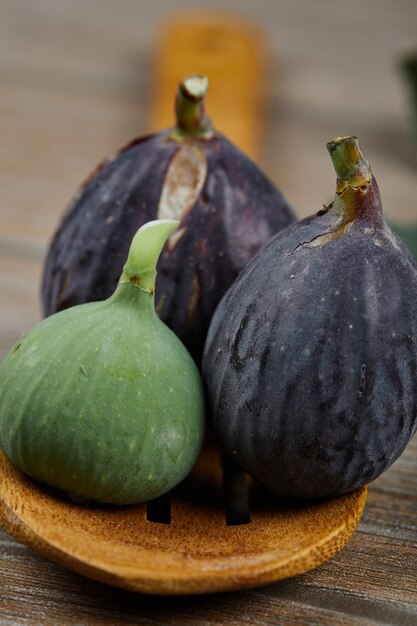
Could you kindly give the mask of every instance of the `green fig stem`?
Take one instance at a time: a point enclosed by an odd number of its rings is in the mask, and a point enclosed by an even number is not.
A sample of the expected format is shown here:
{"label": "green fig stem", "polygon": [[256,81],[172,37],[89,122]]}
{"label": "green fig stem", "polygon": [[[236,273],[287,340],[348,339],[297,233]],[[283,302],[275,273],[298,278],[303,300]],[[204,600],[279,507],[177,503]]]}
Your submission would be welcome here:
{"label": "green fig stem", "polygon": [[213,135],[210,121],[205,112],[205,98],[208,88],[208,78],[203,75],[193,74],[182,79],[179,85],[176,101],[176,132],[181,136],[200,136],[205,137]]}
{"label": "green fig stem", "polygon": [[124,266],[122,274],[118,284],[130,283],[144,291],[153,294],[155,290],[156,271],[156,267],[160,254],[165,243],[173,231],[178,227],[179,220],[156,220],[148,222],[137,231],[132,240],[127,260]]}

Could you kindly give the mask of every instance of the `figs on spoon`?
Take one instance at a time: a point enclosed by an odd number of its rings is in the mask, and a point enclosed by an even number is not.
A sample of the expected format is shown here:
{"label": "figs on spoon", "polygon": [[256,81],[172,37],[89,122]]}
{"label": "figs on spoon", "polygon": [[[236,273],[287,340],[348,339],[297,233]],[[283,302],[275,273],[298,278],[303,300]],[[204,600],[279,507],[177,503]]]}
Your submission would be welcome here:
{"label": "figs on spoon", "polygon": [[150,500],[169,490],[184,478],[193,466],[201,449],[204,426],[204,397],[200,375],[191,357],[176,336],[159,320],[154,309],[155,267],[161,248],[179,222],[172,220],[148,222],[135,235],[118,285],[112,296],[104,301],[77,306],[51,316],[36,326],[18,341],[0,365],[0,445],[7,457],[21,470],[33,478],[89,500],[114,504],[129,504]]}
{"label": "figs on spoon", "polygon": [[207,77],[192,74],[180,83],[176,103],[176,127],[138,139],[101,164],[78,192],[62,221],[51,243],[44,270],[42,292],[44,311],[47,315],[77,304],[104,299],[114,291],[133,235],[142,224],[152,219],[180,219],[180,226],[163,251],[158,266],[157,312],[161,318],[185,344],[199,364],[211,316],[220,298],[249,260],[270,237],[296,219],[282,195],[249,158],[212,127],[205,113],[204,97],[208,86]]}
{"label": "figs on spoon", "polygon": [[334,496],[352,490],[373,480],[392,464],[401,453],[417,427],[417,266],[406,247],[384,222],[377,183],[355,137],[341,137],[329,142],[328,147],[337,175],[336,199],[330,206],[280,233],[254,257],[221,301],[213,318],[206,343],[203,370],[213,414],[214,426],[227,452],[262,484],[277,494],[307,497]]}

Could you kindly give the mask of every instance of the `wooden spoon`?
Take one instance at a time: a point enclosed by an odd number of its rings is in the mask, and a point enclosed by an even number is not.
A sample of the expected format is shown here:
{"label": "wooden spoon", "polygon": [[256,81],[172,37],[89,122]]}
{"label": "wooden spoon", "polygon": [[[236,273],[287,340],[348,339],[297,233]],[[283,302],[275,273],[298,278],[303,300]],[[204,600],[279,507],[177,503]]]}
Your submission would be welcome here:
{"label": "wooden spoon", "polygon": [[[100,506],[83,506],[72,501],[60,492],[36,483],[21,473],[0,453],[0,523],[10,534],[51,560],[93,579],[135,591],[156,594],[186,594],[223,591],[253,587],[296,575],[318,566],[344,547],[357,526],[366,501],[366,488],[335,499],[308,503],[275,498],[247,480],[245,474],[228,461],[222,460],[218,448],[207,447],[190,477],[170,495],[144,505],[120,507]],[[155,69],[156,85],[152,110],[154,128],[172,124],[172,98],[181,76],[195,72],[208,73],[211,83],[207,107],[219,128],[249,154],[259,159],[259,148],[264,117],[261,113],[266,60],[262,36],[248,23],[229,16],[194,13],[173,18],[166,25],[160,40]]]}
{"label": "wooden spoon", "polygon": [[[296,575],[318,566],[343,548],[358,525],[366,500],[366,487],[339,498],[306,503],[274,498],[252,483],[249,488],[243,472],[225,463],[223,490],[220,453],[216,447],[208,447],[190,477],[173,492],[171,506],[168,498],[142,505],[120,507],[102,506],[85,506],[71,501],[62,493],[34,482],[20,472],[0,453],[0,523],[6,531],[47,558],[88,577],[123,588],[151,594],[191,594],[234,590],[253,587]],[[251,505],[248,509],[248,491]]]}

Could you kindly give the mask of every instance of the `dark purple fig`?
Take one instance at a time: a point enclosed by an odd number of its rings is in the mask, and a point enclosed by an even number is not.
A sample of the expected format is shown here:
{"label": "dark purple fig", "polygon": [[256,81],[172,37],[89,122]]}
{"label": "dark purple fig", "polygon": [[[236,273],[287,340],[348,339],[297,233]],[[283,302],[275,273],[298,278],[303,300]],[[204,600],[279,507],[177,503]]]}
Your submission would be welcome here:
{"label": "dark purple fig", "polygon": [[279,233],[253,258],[221,301],[212,319],[203,360],[203,370],[213,414],[214,426],[227,452],[258,481],[277,494],[310,498],[342,494],[372,481],[396,460],[415,431],[417,423],[417,266],[406,247],[384,222],[377,184],[354,136],[334,139],[327,145],[338,177],[335,200],[330,206]]}
{"label": "dark purple fig", "polygon": [[44,270],[42,294],[44,310],[47,315],[76,304],[105,299],[114,291],[134,233],[145,222],[159,218],[180,220],[178,231],[171,237],[159,261],[158,268],[157,310],[160,317],[186,345],[195,360],[199,363],[212,313],[221,297],[250,259],[269,238],[296,218],[281,194],[251,160],[212,127],[205,114],[204,99],[208,84],[207,77],[192,75],[180,83],[176,104],[177,126],[171,129],[136,140],[100,165],[76,195],[51,243]]}

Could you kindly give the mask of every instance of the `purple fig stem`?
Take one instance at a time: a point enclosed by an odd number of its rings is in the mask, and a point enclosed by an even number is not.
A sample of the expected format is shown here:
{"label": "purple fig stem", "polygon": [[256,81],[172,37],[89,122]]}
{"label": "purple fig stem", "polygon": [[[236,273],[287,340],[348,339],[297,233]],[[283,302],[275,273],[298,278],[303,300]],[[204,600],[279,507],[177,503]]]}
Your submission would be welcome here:
{"label": "purple fig stem", "polygon": [[348,184],[353,187],[359,187],[365,185],[370,181],[372,176],[369,163],[360,148],[357,137],[353,136],[333,138],[327,145],[338,179],[338,186],[344,187]]}
{"label": "purple fig stem", "polygon": [[176,101],[176,129],[179,134],[187,136],[206,136],[212,134],[211,125],[210,121],[205,112],[205,98],[208,88],[208,78],[203,75],[194,74],[183,78],[179,85]]}
{"label": "purple fig stem", "polygon": [[382,228],[384,224],[382,212],[382,206],[377,184],[372,174],[370,165],[360,148],[357,137],[353,136],[333,138],[327,145],[337,175],[336,198],[334,204],[335,210],[343,214],[345,223],[357,219],[364,220],[376,228]]}

